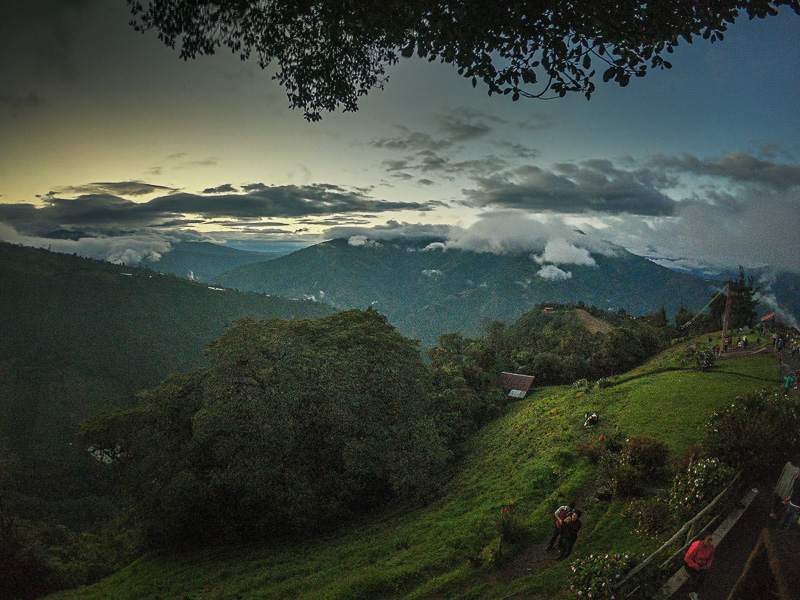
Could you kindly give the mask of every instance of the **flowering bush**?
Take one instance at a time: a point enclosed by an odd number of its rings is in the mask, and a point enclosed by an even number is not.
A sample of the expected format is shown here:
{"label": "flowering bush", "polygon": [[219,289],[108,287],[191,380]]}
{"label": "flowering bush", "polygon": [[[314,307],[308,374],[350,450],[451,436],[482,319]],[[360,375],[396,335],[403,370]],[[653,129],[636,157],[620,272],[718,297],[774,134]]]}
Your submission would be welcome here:
{"label": "flowering bush", "polygon": [[622,516],[627,518],[632,522],[635,533],[641,537],[650,537],[655,538],[660,535],[667,532],[672,525],[672,511],[669,504],[667,493],[657,495],[657,496],[633,500],[624,510]]}
{"label": "flowering bush", "polygon": [[713,414],[707,424],[703,445],[707,453],[714,456],[725,457],[726,462],[738,468],[753,472],[760,472],[764,469],[781,462],[784,457],[800,450],[800,405],[796,399],[782,397],[762,389],[743,398],[738,398],[729,406]]}
{"label": "flowering bush", "polygon": [[658,580],[648,575],[646,571],[639,574],[619,590],[615,590],[614,586],[623,579],[630,570],[643,561],[645,557],[631,554],[592,554],[587,557],[575,562],[572,567],[572,572],[570,592],[579,598],[585,598],[593,600],[620,600],[628,595],[632,589],[638,586],[642,586],[637,597],[648,597],[648,592]]}
{"label": "flowering bush", "polygon": [[703,349],[704,350],[699,350],[694,354],[695,366],[698,370],[707,371],[714,365],[716,358],[713,350]]}
{"label": "flowering bush", "polygon": [[677,474],[675,478],[669,501],[673,514],[678,521],[686,520],[697,513],[717,495],[721,492],[734,476],[734,470],[723,464],[717,458],[704,458],[690,464],[686,471]]}

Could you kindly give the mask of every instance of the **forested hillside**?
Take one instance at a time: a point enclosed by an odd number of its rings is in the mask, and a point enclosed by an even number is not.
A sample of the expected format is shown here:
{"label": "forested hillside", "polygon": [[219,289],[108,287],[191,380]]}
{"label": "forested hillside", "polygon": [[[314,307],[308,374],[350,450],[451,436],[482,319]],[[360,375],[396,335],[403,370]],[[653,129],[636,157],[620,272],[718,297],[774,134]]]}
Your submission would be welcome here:
{"label": "forested hillside", "polygon": [[[678,343],[639,368],[604,382],[539,388],[499,412],[496,418],[470,437],[455,467],[442,473],[441,483],[422,502],[405,500],[384,507],[364,506],[360,516],[317,536],[262,537],[260,541],[194,550],[176,549],[152,553],[96,585],[54,595],[60,600],[119,600],[207,598],[332,599],[542,598],[566,599],[575,597],[570,585],[597,598],[611,598],[610,586],[645,555],[661,545],[676,529],[728,483],[735,468],[758,469],[781,460],[784,452],[799,444],[775,416],[797,418],[800,412],[796,402],[774,400],[760,388],[775,389],[778,371],[777,359],[767,351],[729,359],[704,371],[695,367],[694,354],[705,336]],[[584,525],[572,556],[561,562],[542,548],[552,532],[552,510],[572,500],[583,510]],[[700,485],[686,473],[689,462],[713,469]],[[627,594],[637,585],[657,586],[660,575],[650,570],[623,591]],[[214,484],[214,476],[193,478],[183,474],[170,489],[195,480],[200,485]],[[598,411],[601,421],[593,428],[583,427],[585,411]],[[280,510],[316,510],[318,505],[280,504]],[[233,476],[247,472],[233,454]],[[338,323],[350,327],[363,318],[356,314]],[[170,405],[168,388],[159,392],[164,409]],[[225,428],[212,427],[218,446]],[[231,413],[220,405],[218,413],[214,420]],[[720,464],[719,455],[730,457],[730,464]],[[693,498],[689,505],[683,502],[684,491]],[[229,339],[218,350],[232,350]],[[230,446],[220,445],[219,452],[231,452]],[[450,402],[466,397],[457,392]],[[249,388],[243,383],[239,395]]]}
{"label": "forested hillside", "polygon": [[85,418],[100,411],[134,406],[137,391],[155,385],[171,373],[183,371],[206,364],[205,349],[234,320],[246,317],[263,318],[321,317],[334,311],[325,304],[272,298],[259,294],[224,291],[146,270],[0,243],[0,312],[3,316],[3,333],[0,337],[0,443],[21,461],[19,481],[23,488],[40,489],[53,480],[47,473],[64,467],[48,461],[66,458],[76,425]]}

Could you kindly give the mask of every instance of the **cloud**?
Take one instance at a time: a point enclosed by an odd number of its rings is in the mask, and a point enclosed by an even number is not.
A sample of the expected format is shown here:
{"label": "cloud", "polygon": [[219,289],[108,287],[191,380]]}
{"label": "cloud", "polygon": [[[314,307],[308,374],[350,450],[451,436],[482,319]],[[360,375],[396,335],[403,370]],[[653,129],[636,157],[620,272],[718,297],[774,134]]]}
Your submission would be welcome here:
{"label": "cloud", "polygon": [[565,264],[571,264],[589,266],[596,266],[596,262],[587,249],[576,246],[560,238],[548,240],[543,253],[539,256],[535,256],[534,259],[538,264],[551,263],[556,265]]}
{"label": "cloud", "polygon": [[777,190],[784,191],[800,186],[800,165],[783,163],[760,159],[743,152],[735,152],[716,157],[701,159],[687,154],[680,157],[673,157],[658,155],[649,158],[647,162],[653,167],[664,170],[710,177],[719,178],[738,183],[751,183],[763,185]]}
{"label": "cloud", "polygon": [[573,276],[571,272],[566,272],[554,265],[547,265],[538,271],[537,274],[539,277],[553,281],[561,281],[569,279]]}
{"label": "cloud", "polygon": [[326,231],[327,239],[334,239],[349,238],[353,236],[365,236],[373,240],[389,240],[401,238],[412,239],[422,239],[431,238],[446,239],[455,227],[449,225],[427,224],[414,224],[389,220],[386,224],[369,227],[333,227]]}
{"label": "cloud", "polygon": [[210,194],[231,193],[235,193],[239,191],[238,189],[231,184],[230,183],[211,188],[207,188],[202,191],[203,194]]}
{"label": "cloud", "polygon": [[357,235],[349,238],[348,241],[348,245],[356,247],[379,247],[382,245],[378,242],[370,239],[365,236],[361,235]]}
{"label": "cloud", "polygon": [[101,195],[106,194],[126,196],[142,196],[157,193],[169,193],[178,192],[179,190],[175,188],[147,183],[139,180],[130,180],[132,181],[114,182],[97,182],[76,186],[65,186],[56,188],[46,194],[46,197],[52,197],[60,195]]}
{"label": "cloud", "polygon": [[452,146],[452,142],[444,139],[438,139],[427,133],[415,131],[401,125],[396,125],[395,128],[400,131],[400,135],[392,138],[382,138],[371,141],[370,145],[376,148],[397,151],[439,150]]}
{"label": "cloud", "polygon": [[[82,193],[76,198],[61,197],[52,191],[43,198],[43,205],[38,207],[31,204],[0,204],[0,220],[10,223],[20,232],[31,235],[43,235],[58,228],[108,232],[143,227],[170,227],[220,219],[227,219],[251,222],[258,219],[346,215],[348,213],[358,213],[363,217],[380,213],[401,210],[430,211],[441,203],[393,202],[376,199],[361,192],[327,184],[316,184],[305,186],[275,186],[256,189],[249,193],[217,193],[208,195],[185,193],[173,193],[142,202],[136,202],[119,196],[111,192],[123,192],[128,195],[136,196],[167,188],[136,181],[115,183],[107,182],[64,188],[63,192]],[[343,223],[338,217],[329,224]]]}
{"label": "cloud", "polygon": [[486,136],[491,133],[492,128],[485,122],[493,118],[485,114],[463,108],[459,108],[440,113],[434,116],[434,122],[440,131],[442,131],[448,139],[458,142],[469,141],[475,140]]}
{"label": "cloud", "polygon": [[437,269],[426,269],[421,271],[422,276],[431,277],[441,275],[441,271]]}
{"label": "cloud", "polygon": [[646,171],[628,171],[614,168],[610,161],[588,161],[578,164],[561,164],[550,170],[531,165],[520,167],[486,176],[475,178],[476,187],[464,190],[467,205],[477,207],[512,208],[533,211],[555,211],[565,213],[599,212],[611,214],[670,215],[675,211],[675,202],[660,189],[653,173]]}
{"label": "cloud", "polygon": [[138,264],[143,260],[158,261],[163,255],[171,250],[173,243],[184,241],[214,241],[212,238],[192,231],[160,231],[142,230],[132,233],[113,236],[83,237],[76,239],[54,239],[20,234],[11,226],[0,223],[0,240],[26,246],[46,248],[55,252],[73,254],[119,264]]}

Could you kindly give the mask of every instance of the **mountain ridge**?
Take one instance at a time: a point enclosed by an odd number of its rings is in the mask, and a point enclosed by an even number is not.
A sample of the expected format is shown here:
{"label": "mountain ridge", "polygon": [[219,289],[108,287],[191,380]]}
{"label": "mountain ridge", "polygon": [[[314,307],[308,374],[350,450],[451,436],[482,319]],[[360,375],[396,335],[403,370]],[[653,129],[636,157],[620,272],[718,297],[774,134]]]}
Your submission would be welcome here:
{"label": "mountain ridge", "polygon": [[418,339],[430,347],[443,333],[458,332],[473,336],[479,334],[485,320],[512,323],[527,310],[546,302],[568,303],[580,301],[613,311],[623,310],[635,315],[656,311],[664,304],[668,315],[676,314],[683,304],[696,311],[709,301],[719,284],[695,276],[676,272],[618,247],[611,253],[591,253],[591,263],[544,267],[531,257],[530,252],[495,254],[453,249],[429,251],[431,240],[393,240],[355,246],[344,239],[336,239],[303,249],[268,262],[241,266],[217,277],[221,284],[238,289],[327,302],[340,309],[374,307],[384,313],[404,335]]}

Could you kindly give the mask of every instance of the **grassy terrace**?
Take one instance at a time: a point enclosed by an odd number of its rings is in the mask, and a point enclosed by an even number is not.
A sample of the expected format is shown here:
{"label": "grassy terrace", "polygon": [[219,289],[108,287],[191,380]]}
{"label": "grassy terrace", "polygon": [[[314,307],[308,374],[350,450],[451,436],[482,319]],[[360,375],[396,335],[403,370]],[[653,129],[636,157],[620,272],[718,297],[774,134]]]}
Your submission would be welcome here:
{"label": "grassy terrace", "polygon": [[[685,356],[686,342],[664,352],[639,369],[613,379],[611,387],[584,392],[568,386],[537,389],[531,396],[510,406],[501,417],[480,431],[442,489],[426,505],[397,507],[367,515],[334,534],[305,541],[229,547],[179,553],[151,553],[96,585],[49,596],[59,600],[94,599],[145,600],[253,599],[468,598],[559,598],[568,585],[569,561],[589,552],[646,552],[660,545],[658,539],[638,536],[624,514],[625,500],[602,502],[593,498],[594,466],[575,452],[575,444],[620,430],[627,434],[649,434],[667,443],[676,462],[688,445],[698,443],[708,416],[736,396],[778,383],[779,367],[775,357],[764,355],[719,361],[711,372],[693,371]],[[571,559],[559,564],[541,550],[552,529],[551,513],[560,502],[574,499],[585,511],[583,529]],[[501,507],[514,500],[514,509],[530,530],[533,544],[497,565],[488,560],[498,545],[497,523]],[[590,409],[599,412],[601,421],[594,429],[583,428],[583,414]],[[483,567],[473,564],[482,557]]]}

